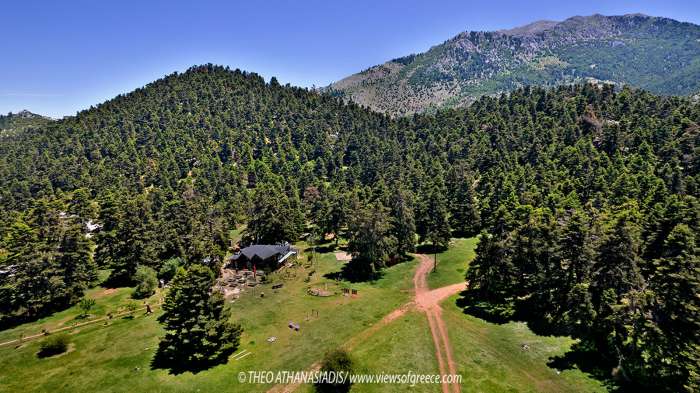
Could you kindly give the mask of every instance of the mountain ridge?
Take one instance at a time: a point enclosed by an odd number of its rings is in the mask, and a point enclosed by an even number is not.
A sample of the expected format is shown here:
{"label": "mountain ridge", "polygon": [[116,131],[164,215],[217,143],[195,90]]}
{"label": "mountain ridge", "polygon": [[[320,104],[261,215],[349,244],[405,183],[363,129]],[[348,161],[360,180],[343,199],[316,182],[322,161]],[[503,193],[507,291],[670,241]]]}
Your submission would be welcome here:
{"label": "mountain ridge", "polygon": [[694,76],[700,71],[700,26],[667,18],[635,14],[613,16],[595,15],[575,16],[560,22],[538,21],[519,27],[491,32],[477,31],[465,31],[422,53],[400,57],[349,76],[331,84],[325,90],[374,109],[394,115],[403,115],[444,107],[466,106],[482,95],[495,95],[527,85],[551,86],[592,81],[599,81],[642,88],[657,94],[676,95],[690,95],[700,89],[700,80]]}
{"label": "mountain ridge", "polygon": [[11,112],[6,115],[0,115],[0,136],[4,136],[30,128],[35,128],[43,126],[50,122],[55,121],[52,118],[34,113],[26,109],[15,113]]}

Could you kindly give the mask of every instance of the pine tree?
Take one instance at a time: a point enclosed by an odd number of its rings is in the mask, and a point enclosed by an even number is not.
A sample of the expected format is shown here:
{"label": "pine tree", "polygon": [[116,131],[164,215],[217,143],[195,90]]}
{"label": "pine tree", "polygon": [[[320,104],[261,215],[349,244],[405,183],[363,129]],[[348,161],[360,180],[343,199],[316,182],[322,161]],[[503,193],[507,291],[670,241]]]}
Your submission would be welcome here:
{"label": "pine tree", "polygon": [[395,240],[391,235],[391,226],[388,209],[380,204],[375,204],[356,212],[349,229],[348,249],[352,256],[352,260],[348,265],[348,275],[353,279],[361,280],[373,278],[380,269],[384,267],[388,256],[395,250]]}
{"label": "pine tree", "polygon": [[428,193],[425,197],[421,211],[420,220],[417,226],[422,242],[428,242],[435,248],[447,248],[449,244],[451,236],[451,228],[449,222],[449,211],[447,207],[447,203],[446,194],[443,187],[438,184],[433,184]]}
{"label": "pine tree", "polygon": [[589,281],[592,266],[593,256],[593,251],[590,236],[589,222],[584,212],[576,210],[569,215],[558,242],[561,249],[563,269],[565,272],[564,285],[566,291],[578,283]]}
{"label": "pine tree", "polygon": [[319,220],[319,224],[324,234],[332,233],[334,236],[336,245],[337,247],[339,241],[341,230],[348,220],[349,210],[347,196],[331,188],[328,192],[324,199],[327,200],[327,205],[324,204],[325,207],[323,215]]}
{"label": "pine tree", "polygon": [[73,304],[82,298],[84,293],[97,278],[97,269],[93,259],[91,242],[87,239],[83,230],[83,225],[79,222],[69,223],[63,235],[58,251],[60,255],[57,259],[58,267],[62,272],[63,283],[65,286],[65,293],[63,297],[65,304]]}
{"label": "pine tree", "polygon": [[481,227],[481,221],[477,198],[477,194],[474,188],[474,180],[472,176],[465,174],[457,177],[455,187],[450,199],[450,226],[454,231],[456,236],[462,237],[475,235]]}
{"label": "pine tree", "polygon": [[398,189],[393,196],[391,218],[392,216],[392,226],[391,233],[396,242],[396,254],[404,259],[410,253],[414,251],[415,247],[416,228],[415,223],[411,195],[406,191]]}
{"label": "pine tree", "polygon": [[155,242],[155,236],[152,216],[149,204],[144,196],[138,196],[137,198],[128,200],[123,206],[123,214],[116,231],[115,236],[116,243],[111,246],[112,254],[109,258],[112,269],[109,280],[112,285],[125,286],[133,283],[133,277],[138,266],[142,265],[147,266],[153,264],[156,259]]}
{"label": "pine tree", "polygon": [[634,316],[621,313],[620,308],[629,308],[630,312],[641,312],[632,299],[640,299],[640,294],[645,284],[639,268],[640,258],[640,239],[639,228],[635,221],[636,212],[633,208],[619,213],[611,226],[607,231],[597,250],[591,280],[591,289],[592,301],[597,317],[593,325],[591,337],[598,350],[612,358],[618,359],[619,366],[622,366],[626,343],[635,332],[629,328]]}
{"label": "pine tree", "polygon": [[618,299],[627,292],[641,287],[643,282],[639,267],[640,260],[640,235],[638,226],[630,219],[628,212],[623,212],[616,220],[605,236],[598,248],[593,267],[592,288],[595,299],[599,299],[604,289],[611,289]]}
{"label": "pine tree", "polygon": [[112,263],[112,259],[116,253],[114,248],[117,243],[116,232],[118,228],[119,224],[122,219],[120,207],[113,194],[109,191],[100,202],[99,217],[99,221],[102,226],[95,237],[96,246],[94,259],[97,265],[101,267],[109,267]]}
{"label": "pine tree", "polygon": [[230,322],[230,312],[227,308],[222,294],[211,289],[214,284],[214,275],[208,267],[194,263],[187,270],[180,268],[173,279],[163,306],[163,314],[158,318],[166,332],[159,345],[154,362],[157,367],[168,368],[177,373],[187,370],[196,371],[227,361],[228,356],[236,350],[239,344],[241,329],[239,325]]}
{"label": "pine tree", "polygon": [[521,302],[525,312],[539,314],[542,322],[548,325],[558,318],[560,313],[559,305],[557,296],[561,288],[561,250],[557,242],[559,237],[552,213],[546,208],[533,209],[529,206],[521,206],[517,213],[523,215],[523,222],[510,236],[508,246],[513,255],[512,259],[519,272],[519,284],[514,290],[517,296],[526,299]]}
{"label": "pine tree", "polygon": [[[342,349],[336,349],[325,354],[325,355],[321,364],[321,372],[343,374],[343,376],[347,376],[353,373],[354,369],[354,362],[348,353],[348,352]],[[314,385],[315,391],[319,393],[345,393],[349,391],[352,383],[348,377],[343,383],[337,382],[333,383],[322,381],[319,382]]]}
{"label": "pine tree", "polygon": [[97,215],[97,206],[92,200],[90,193],[86,188],[80,188],[72,193],[68,209],[69,213],[77,215],[83,222],[87,222],[89,220],[95,219]]}
{"label": "pine tree", "polygon": [[476,251],[476,257],[470,264],[466,274],[468,288],[466,294],[466,301],[468,305],[475,313],[500,320],[506,320],[514,314],[514,291],[519,280],[519,273],[517,268],[513,263],[504,240],[488,233],[482,232],[479,237],[479,241]]}
{"label": "pine tree", "polygon": [[253,206],[250,212],[250,218],[245,236],[247,242],[261,244],[274,244],[284,241],[296,241],[300,235],[304,222],[304,215],[300,200],[295,194],[290,198],[274,185],[270,184],[259,183],[255,191],[253,199]]}
{"label": "pine tree", "polygon": [[655,295],[655,303],[652,309],[654,316],[650,326],[648,344],[653,350],[648,351],[651,356],[648,366],[652,376],[661,379],[679,391],[698,391],[700,387],[700,300],[697,295],[700,291],[700,261],[695,234],[686,224],[678,224],[671,232],[665,242],[662,253],[662,257],[654,261],[656,272],[651,280],[650,286]]}
{"label": "pine tree", "polygon": [[563,314],[558,327],[560,331],[573,336],[586,338],[589,336],[591,327],[597,316],[593,305],[588,282],[577,284],[570,288],[566,296],[565,304],[563,302]]}

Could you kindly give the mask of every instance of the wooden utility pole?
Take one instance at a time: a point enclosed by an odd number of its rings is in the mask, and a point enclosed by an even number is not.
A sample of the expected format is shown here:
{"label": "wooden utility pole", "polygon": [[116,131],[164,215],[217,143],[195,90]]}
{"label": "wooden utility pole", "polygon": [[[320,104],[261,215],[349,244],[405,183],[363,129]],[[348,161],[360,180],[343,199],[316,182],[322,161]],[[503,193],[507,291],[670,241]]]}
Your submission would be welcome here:
{"label": "wooden utility pole", "polygon": [[433,272],[436,272],[437,270],[437,250],[435,241],[433,242],[434,254],[434,267]]}

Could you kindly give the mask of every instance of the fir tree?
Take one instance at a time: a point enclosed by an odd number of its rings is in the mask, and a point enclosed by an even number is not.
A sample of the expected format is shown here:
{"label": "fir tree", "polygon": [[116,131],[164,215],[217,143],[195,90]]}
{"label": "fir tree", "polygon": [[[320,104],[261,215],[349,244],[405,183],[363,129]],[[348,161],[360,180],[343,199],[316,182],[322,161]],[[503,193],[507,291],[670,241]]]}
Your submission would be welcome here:
{"label": "fir tree", "polygon": [[456,236],[474,236],[481,227],[481,219],[478,205],[477,194],[474,185],[475,182],[472,176],[464,174],[455,179],[455,188],[451,196],[450,205],[450,226],[454,231]]}
{"label": "fir tree", "polygon": [[228,356],[234,352],[240,343],[241,326],[230,322],[230,312],[227,308],[222,294],[211,290],[214,283],[214,275],[208,267],[194,263],[187,270],[180,268],[173,279],[163,306],[163,314],[158,318],[165,330],[165,336],[161,339],[153,365],[160,368],[168,368],[173,372],[178,373],[186,370],[198,371],[227,361]]}
{"label": "fir tree", "polygon": [[650,321],[648,345],[654,349],[647,351],[651,356],[648,366],[652,378],[658,378],[678,390],[695,391],[700,389],[700,302],[697,295],[700,291],[700,259],[698,255],[697,240],[692,230],[686,224],[679,224],[672,230],[664,244],[662,258],[655,260],[656,272],[651,281],[650,286],[655,295],[653,310],[654,318]]}
{"label": "fir tree", "polygon": [[415,223],[411,196],[407,191],[397,190],[393,197],[392,210],[391,214],[392,220],[392,226],[391,233],[396,242],[396,254],[404,259],[409,253],[414,251],[415,247],[416,228]]}
{"label": "fir tree", "polygon": [[396,240],[391,235],[391,224],[387,209],[380,204],[369,206],[357,212],[350,226],[349,233],[348,249],[352,256],[352,261],[347,265],[348,273],[351,279],[361,280],[373,278],[385,265],[387,259],[395,249]]}

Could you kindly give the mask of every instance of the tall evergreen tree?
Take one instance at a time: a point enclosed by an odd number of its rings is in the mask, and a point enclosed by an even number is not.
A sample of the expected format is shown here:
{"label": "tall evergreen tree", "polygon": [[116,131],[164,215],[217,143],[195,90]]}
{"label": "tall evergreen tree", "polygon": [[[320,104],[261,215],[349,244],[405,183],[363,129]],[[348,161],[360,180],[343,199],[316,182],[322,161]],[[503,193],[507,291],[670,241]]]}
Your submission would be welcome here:
{"label": "tall evergreen tree", "polygon": [[417,226],[422,242],[429,242],[434,248],[447,248],[451,237],[451,229],[449,221],[449,212],[447,204],[446,191],[439,184],[433,183],[426,196],[422,205],[420,219]]}
{"label": "tall evergreen tree", "polygon": [[480,235],[476,251],[476,256],[467,269],[466,278],[468,286],[466,297],[468,305],[475,313],[500,320],[505,320],[511,317],[515,311],[515,289],[519,279],[519,273],[511,258],[504,240],[483,231]]}
{"label": "tall evergreen tree", "polygon": [[215,280],[213,272],[206,266],[193,264],[187,270],[180,268],[173,279],[163,306],[163,314],[158,318],[165,330],[165,336],[161,339],[154,361],[156,367],[168,368],[177,373],[188,370],[197,371],[218,364],[226,362],[229,355],[235,351],[239,344],[241,327],[231,322],[230,312],[227,308],[222,294],[211,289]]}
{"label": "tall evergreen tree", "polygon": [[415,223],[412,197],[409,192],[398,189],[392,197],[392,207],[391,211],[392,225],[391,233],[396,242],[396,254],[404,259],[409,253],[414,251],[415,247],[416,228]]}
{"label": "tall evergreen tree", "polygon": [[593,342],[601,353],[607,354],[618,361],[618,365],[622,366],[625,344],[634,332],[629,330],[629,323],[634,316],[619,313],[621,307],[632,306],[631,311],[637,312],[638,308],[630,303],[637,299],[644,285],[644,279],[639,269],[640,257],[640,231],[638,226],[634,221],[636,211],[632,209],[620,212],[606,233],[598,248],[593,268],[591,290],[593,304],[598,318],[594,322],[592,338]]}
{"label": "tall evergreen tree", "polygon": [[246,238],[248,242],[262,244],[274,244],[283,241],[294,241],[298,239],[301,233],[304,217],[300,202],[293,197],[289,198],[273,184],[258,184],[253,197],[253,206],[250,213],[250,219],[246,231]]}
{"label": "tall evergreen tree", "polygon": [[663,380],[665,384],[678,390],[695,391],[700,390],[700,300],[697,296],[700,292],[700,261],[695,234],[686,224],[678,224],[670,233],[664,245],[662,257],[655,261],[656,271],[649,284],[656,297],[652,309],[654,317],[649,323],[648,344],[650,348],[648,369],[652,377]]}
{"label": "tall evergreen tree", "polygon": [[474,186],[475,180],[471,175],[465,174],[457,176],[449,203],[450,207],[450,225],[456,236],[474,236],[481,227],[481,220],[476,191]]}
{"label": "tall evergreen tree", "polygon": [[349,233],[348,249],[352,256],[351,262],[347,265],[350,278],[362,280],[374,277],[380,269],[384,267],[387,259],[395,249],[396,240],[391,235],[391,224],[387,209],[379,203],[357,211],[350,226]]}
{"label": "tall evergreen tree", "polygon": [[112,285],[129,285],[133,283],[133,277],[139,265],[153,265],[157,258],[154,227],[150,205],[146,197],[142,195],[132,199],[127,200],[123,207],[123,214],[116,231],[115,237],[116,243],[110,246],[112,253],[110,259],[112,271],[110,275],[109,280]]}
{"label": "tall evergreen tree", "polygon": [[89,288],[90,284],[97,280],[97,270],[93,259],[91,242],[87,238],[84,232],[84,228],[81,222],[68,223],[60,243],[58,251],[59,255],[57,258],[58,267],[62,272],[65,289],[64,299],[65,304],[73,304],[82,298],[85,291]]}

